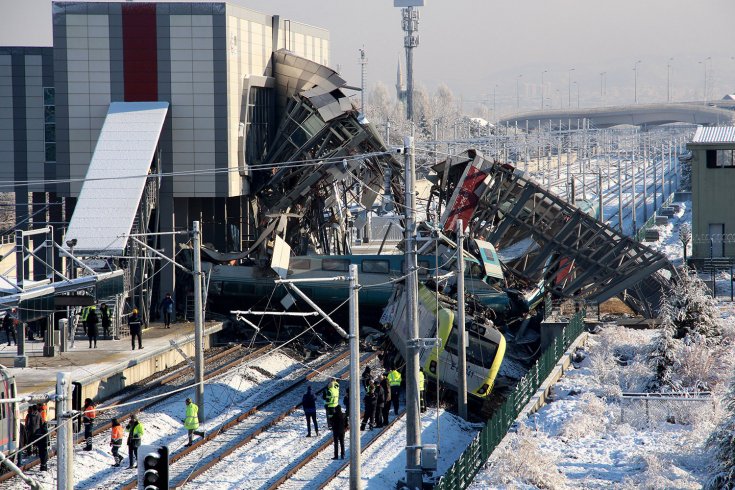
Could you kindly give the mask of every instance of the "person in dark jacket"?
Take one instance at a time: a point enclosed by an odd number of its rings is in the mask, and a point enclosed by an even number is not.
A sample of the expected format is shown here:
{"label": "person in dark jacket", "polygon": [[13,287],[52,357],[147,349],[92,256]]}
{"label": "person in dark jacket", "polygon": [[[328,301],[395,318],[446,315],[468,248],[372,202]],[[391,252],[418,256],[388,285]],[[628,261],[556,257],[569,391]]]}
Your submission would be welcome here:
{"label": "person in dark jacket", "polygon": [[128,323],[131,337],[132,350],[135,350],[135,340],[137,336],[138,341],[138,345],[139,349],[143,349],[142,342],[142,323],[140,318],[138,314],[138,310],[134,308],[128,319]]}
{"label": "person in dark jacket", "polygon": [[[40,427],[41,425],[41,418],[36,405],[32,405],[29,409],[28,413],[25,420],[26,434],[28,442],[32,442],[35,438],[33,436]],[[28,451],[32,453],[34,448],[29,448]]]}
{"label": "person in dark jacket", "polygon": [[97,325],[99,321],[95,307],[91,305],[89,312],[87,316],[87,332],[89,340],[89,348],[92,348],[94,342],[94,348],[97,348],[97,344],[98,332]]}
{"label": "person in dark jacket", "polygon": [[349,421],[350,407],[350,390],[348,386],[345,391],[345,395],[343,398],[343,406],[345,407],[345,411],[344,412],[345,416]]}
{"label": "person in dark jacket", "polygon": [[364,370],[361,377],[364,389],[367,390],[367,389],[372,378],[372,376],[371,369],[369,365],[367,365]]}
{"label": "person in dark jacket", "polygon": [[347,425],[347,419],[342,411],[341,406],[337,405],[332,416],[332,426],[334,445],[334,460],[338,459],[338,449],[340,449],[339,454],[341,455],[341,459],[345,459],[345,453],[344,444],[345,432]]}
{"label": "person in dark jacket", "polygon": [[174,309],[174,302],[171,296],[171,293],[166,293],[165,297],[161,303],[161,307],[163,314],[164,320],[164,324],[165,328],[170,328],[171,321]]}
{"label": "person in dark jacket", "polygon": [[367,424],[369,430],[373,430],[374,422],[376,402],[375,387],[373,382],[371,379],[364,398],[364,413],[360,429],[364,431]]}
{"label": "person in dark jacket", "polygon": [[102,303],[100,307],[100,315],[101,323],[103,331],[103,336],[109,339],[110,335],[110,331],[111,323],[110,312],[106,303]]}
{"label": "person in dark jacket", "polygon": [[49,442],[48,435],[48,426],[46,422],[42,422],[34,434],[33,438],[40,460],[40,471],[48,471],[47,463],[48,459],[48,446]]}
{"label": "person in dark jacket", "polygon": [[375,406],[375,427],[380,428],[386,424],[383,420],[383,414],[385,402],[385,393],[383,388],[378,379],[375,383],[375,395],[376,399]]}
{"label": "person in dark jacket", "polygon": [[5,317],[3,318],[2,327],[6,335],[7,341],[7,345],[10,346],[11,344],[11,337],[14,344],[17,345],[16,330],[15,324],[15,320],[10,311],[5,313]]}
{"label": "person in dark jacket", "polygon": [[302,398],[302,405],[307,423],[307,437],[311,437],[311,422],[313,421],[316,436],[319,436],[319,430],[316,415],[316,397],[312,391],[312,387],[308,385],[307,391]]}
{"label": "person in dark jacket", "polygon": [[380,385],[383,389],[384,395],[384,400],[383,413],[381,419],[383,425],[387,425],[389,421],[389,416],[391,405],[392,394],[385,374],[381,375]]}

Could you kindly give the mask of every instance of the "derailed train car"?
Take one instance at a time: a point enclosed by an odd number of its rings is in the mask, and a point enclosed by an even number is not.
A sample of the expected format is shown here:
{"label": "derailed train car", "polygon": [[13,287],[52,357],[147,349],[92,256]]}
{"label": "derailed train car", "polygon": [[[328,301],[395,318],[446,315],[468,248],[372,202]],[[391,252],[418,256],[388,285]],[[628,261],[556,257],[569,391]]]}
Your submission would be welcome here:
{"label": "derailed train car", "polygon": [[19,444],[19,418],[20,416],[17,403],[9,403],[2,400],[12,399],[16,397],[16,389],[15,378],[2,366],[0,366],[0,450],[5,456],[9,456],[13,454],[18,450]]}

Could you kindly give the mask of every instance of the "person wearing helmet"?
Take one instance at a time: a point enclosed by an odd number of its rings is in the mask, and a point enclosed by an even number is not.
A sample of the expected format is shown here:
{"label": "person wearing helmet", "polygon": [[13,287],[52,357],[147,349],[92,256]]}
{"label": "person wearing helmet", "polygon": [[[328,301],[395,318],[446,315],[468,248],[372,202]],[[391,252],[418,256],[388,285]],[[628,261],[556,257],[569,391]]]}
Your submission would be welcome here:
{"label": "person wearing helmet", "polygon": [[135,342],[136,336],[138,341],[138,348],[143,350],[142,341],[142,323],[140,318],[138,312],[137,308],[134,308],[128,319],[128,323],[131,337],[132,350],[135,350]]}

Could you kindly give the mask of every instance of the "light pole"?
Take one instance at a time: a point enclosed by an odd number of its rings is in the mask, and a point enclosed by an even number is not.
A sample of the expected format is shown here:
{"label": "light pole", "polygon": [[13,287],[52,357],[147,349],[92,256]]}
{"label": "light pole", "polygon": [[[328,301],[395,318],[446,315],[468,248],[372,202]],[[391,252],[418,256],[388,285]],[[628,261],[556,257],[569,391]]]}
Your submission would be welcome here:
{"label": "light pole", "polygon": [[601,84],[600,86],[601,90],[600,95],[604,105],[604,103],[606,90],[605,83],[606,72],[601,72],[600,75]]}
{"label": "light pole", "polygon": [[544,108],[544,74],[548,72],[548,70],[543,70],[541,73],[541,110],[545,109]]}
{"label": "light pole", "polygon": [[671,62],[673,62],[674,58],[672,57],[673,58],[669,58],[669,63],[667,63],[667,102],[671,102],[671,80],[670,82],[671,76],[670,78],[671,70]]}
{"label": "light pole", "polygon": [[635,62],[633,70],[634,70],[634,103],[636,104],[638,103],[637,90],[637,82],[638,64],[643,63],[641,62],[643,61],[639,60]]}
{"label": "light pole", "polygon": [[517,111],[519,111],[519,82],[520,78],[524,75],[520,74],[516,77],[516,97],[517,107]]}
{"label": "light pole", "polygon": [[574,81],[573,84],[576,88],[577,103],[577,107],[579,110],[580,106],[580,100],[579,85],[577,81]]}
{"label": "light pole", "polygon": [[575,71],[575,68],[570,68],[568,71],[568,107],[571,108],[571,77],[572,71]]}
{"label": "light pole", "polygon": [[493,122],[497,121],[496,102],[496,91],[498,87],[498,83],[494,85],[493,94]]}
{"label": "light pole", "polygon": [[704,71],[704,103],[706,106],[707,100],[707,81],[708,77],[707,70],[707,61],[711,61],[711,57],[707,57],[707,58],[699,62],[698,63],[703,65]]}

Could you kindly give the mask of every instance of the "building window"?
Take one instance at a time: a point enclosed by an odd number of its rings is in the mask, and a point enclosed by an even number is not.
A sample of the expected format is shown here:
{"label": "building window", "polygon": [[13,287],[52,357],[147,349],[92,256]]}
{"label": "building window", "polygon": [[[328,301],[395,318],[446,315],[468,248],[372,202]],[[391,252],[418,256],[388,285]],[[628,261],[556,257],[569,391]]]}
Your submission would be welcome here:
{"label": "building window", "polygon": [[43,90],[44,112],[44,125],[45,162],[56,162],[56,156],[55,122],[55,88],[51,87],[44,87]]}
{"label": "building window", "polygon": [[271,112],[273,111],[272,96],[272,90],[264,87],[251,87],[248,94],[245,151],[246,163],[249,165],[256,165],[261,163],[268,151],[268,145],[270,141],[270,132],[272,128],[268,125],[272,118]]}
{"label": "building window", "polygon": [[733,150],[706,150],[706,164],[707,168],[735,168],[735,162],[733,152]]}

